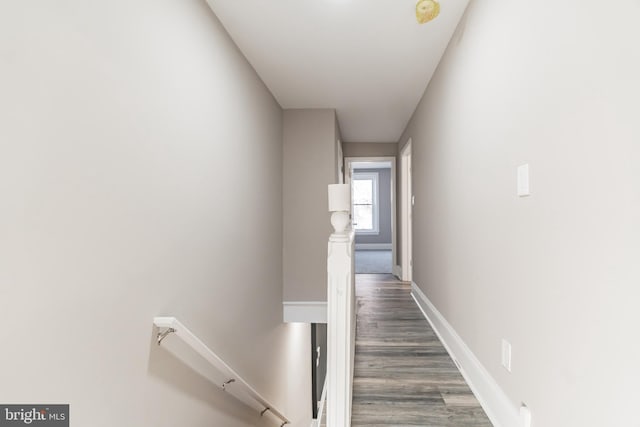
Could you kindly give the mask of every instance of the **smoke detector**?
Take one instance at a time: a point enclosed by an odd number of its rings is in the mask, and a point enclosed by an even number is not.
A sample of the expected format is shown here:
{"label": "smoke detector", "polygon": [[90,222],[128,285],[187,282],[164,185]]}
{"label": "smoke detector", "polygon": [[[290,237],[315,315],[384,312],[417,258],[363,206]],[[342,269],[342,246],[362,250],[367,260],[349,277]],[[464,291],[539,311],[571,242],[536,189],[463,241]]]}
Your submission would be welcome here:
{"label": "smoke detector", "polygon": [[416,7],[416,18],[419,24],[423,24],[428,22],[432,20],[438,16],[440,11],[440,3],[436,0],[418,0]]}

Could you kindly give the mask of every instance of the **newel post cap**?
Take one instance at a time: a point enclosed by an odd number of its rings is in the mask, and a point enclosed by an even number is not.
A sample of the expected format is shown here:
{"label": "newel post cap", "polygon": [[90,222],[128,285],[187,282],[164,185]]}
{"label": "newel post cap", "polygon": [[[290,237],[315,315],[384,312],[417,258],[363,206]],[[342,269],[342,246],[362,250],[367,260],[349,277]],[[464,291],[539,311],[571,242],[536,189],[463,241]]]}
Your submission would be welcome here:
{"label": "newel post cap", "polygon": [[351,190],[349,184],[329,184],[328,187],[328,200],[329,212],[339,212],[337,211],[349,212],[351,209]]}

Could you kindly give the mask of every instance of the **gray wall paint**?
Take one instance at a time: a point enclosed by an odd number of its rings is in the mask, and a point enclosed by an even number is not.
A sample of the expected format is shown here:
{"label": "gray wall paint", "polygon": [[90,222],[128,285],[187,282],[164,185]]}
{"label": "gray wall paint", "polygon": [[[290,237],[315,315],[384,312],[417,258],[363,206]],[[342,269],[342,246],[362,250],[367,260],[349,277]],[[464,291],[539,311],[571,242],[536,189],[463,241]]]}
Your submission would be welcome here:
{"label": "gray wall paint", "polygon": [[308,110],[284,110],[284,174],[283,178],[284,200],[284,301],[326,301],[327,275],[327,242],[332,229],[328,210],[327,185],[337,182],[338,176],[335,111],[326,109],[312,109]]}
{"label": "gray wall paint", "polygon": [[0,307],[2,325],[0,361],[0,402],[70,402],[72,426],[249,426],[259,424],[259,417],[153,343],[152,318],[157,315],[175,315],[301,427],[310,425],[310,326],[282,324],[282,111],[206,5],[201,0],[116,0],[106,3],[72,0],[63,2],[6,0],[0,3]]}
{"label": "gray wall paint", "polygon": [[[514,406],[526,401],[533,414],[533,427],[575,427],[626,426],[637,424],[637,412],[640,345],[638,339],[640,284],[640,124],[637,105],[640,98],[639,2],[618,1],[615,8],[602,8],[600,2],[557,2],[541,21],[530,18],[540,14],[539,3],[500,1],[473,1],[400,142],[413,138],[414,208],[414,279],[506,392]],[[516,167],[526,162],[531,165],[531,198],[516,197]],[[509,339],[513,346],[513,370],[510,374],[500,366],[501,338]]]}
{"label": "gray wall paint", "polygon": [[374,157],[395,156],[397,155],[398,145],[397,143],[361,143],[343,142],[344,157]]}
{"label": "gray wall paint", "polygon": [[359,244],[367,244],[380,243],[378,244],[392,243],[391,200],[391,169],[357,169],[356,172],[375,172],[379,174],[378,180],[379,204],[379,227],[380,233],[377,235],[361,235],[357,234],[355,241]]}

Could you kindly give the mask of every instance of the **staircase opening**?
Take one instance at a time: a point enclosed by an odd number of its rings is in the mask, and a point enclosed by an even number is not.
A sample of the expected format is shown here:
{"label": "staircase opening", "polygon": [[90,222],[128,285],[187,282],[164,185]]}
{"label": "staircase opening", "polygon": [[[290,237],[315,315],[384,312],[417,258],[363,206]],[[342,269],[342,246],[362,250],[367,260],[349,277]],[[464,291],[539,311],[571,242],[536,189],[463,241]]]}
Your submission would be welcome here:
{"label": "staircase opening", "polygon": [[312,377],[312,415],[313,419],[318,419],[323,398],[325,382],[327,370],[327,325],[320,323],[311,323],[311,355]]}

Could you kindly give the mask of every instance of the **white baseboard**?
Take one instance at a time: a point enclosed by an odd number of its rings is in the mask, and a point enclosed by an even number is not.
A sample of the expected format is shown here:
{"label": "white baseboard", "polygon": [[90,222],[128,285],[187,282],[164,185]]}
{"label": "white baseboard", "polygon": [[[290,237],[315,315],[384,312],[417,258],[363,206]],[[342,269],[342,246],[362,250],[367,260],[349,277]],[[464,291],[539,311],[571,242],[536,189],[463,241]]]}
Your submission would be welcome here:
{"label": "white baseboard", "polygon": [[396,277],[401,280],[402,276],[402,268],[398,265],[393,265],[392,268],[392,274]]}
{"label": "white baseboard", "polygon": [[412,283],[412,295],[414,299],[450,355],[458,365],[462,374],[487,415],[495,427],[516,427],[520,426],[518,410],[511,402],[504,392],[452,327],[415,283]]}
{"label": "white baseboard", "polygon": [[327,323],[327,302],[319,301],[285,301],[283,304],[283,321],[286,323],[300,322],[305,323]]}
{"label": "white baseboard", "polygon": [[355,249],[358,250],[392,250],[393,247],[391,243],[356,243],[355,245]]}

